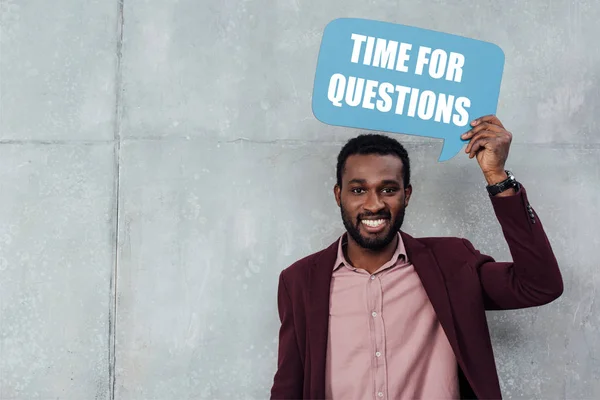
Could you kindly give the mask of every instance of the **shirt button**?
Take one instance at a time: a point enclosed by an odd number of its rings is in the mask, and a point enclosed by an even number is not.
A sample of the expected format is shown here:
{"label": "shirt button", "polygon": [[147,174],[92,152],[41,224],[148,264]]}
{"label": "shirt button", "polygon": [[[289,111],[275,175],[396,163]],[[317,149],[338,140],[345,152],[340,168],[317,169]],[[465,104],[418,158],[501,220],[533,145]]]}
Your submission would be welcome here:
{"label": "shirt button", "polygon": [[376,352],[376,357],[380,357],[381,355],[381,353],[380,352]]}
{"label": "shirt button", "polygon": [[371,275],[370,279],[373,280],[375,279],[375,275]]}
{"label": "shirt button", "polygon": [[374,311],[372,314],[373,317],[376,317],[377,315],[376,311],[375,313]]}
{"label": "shirt button", "polygon": [[383,397],[383,393],[381,392],[379,392],[378,395],[379,397]]}

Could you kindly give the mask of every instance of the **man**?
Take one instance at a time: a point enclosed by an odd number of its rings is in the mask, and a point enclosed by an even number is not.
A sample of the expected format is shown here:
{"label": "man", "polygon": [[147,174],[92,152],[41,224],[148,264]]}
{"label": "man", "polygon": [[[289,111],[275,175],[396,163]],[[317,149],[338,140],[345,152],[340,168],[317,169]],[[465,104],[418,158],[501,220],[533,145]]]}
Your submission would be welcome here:
{"label": "man", "polygon": [[499,399],[501,394],[486,318],[485,310],[503,310],[540,306],[555,300],[563,293],[563,283],[557,262],[539,219],[529,203],[525,189],[505,168],[512,136],[494,115],[476,119],[463,138],[470,139],[465,152],[476,158],[488,184],[488,195],[513,257],[513,262],[498,262],[476,250],[468,240],[457,238],[414,238],[400,230],[411,194],[409,157],[398,141],[382,135],[362,135],[349,141],[339,153],[334,193],[347,232],[328,248],[300,260],[283,271],[279,276],[278,304],[280,321],[278,366],[271,392],[271,399],[447,399],[464,398]]}

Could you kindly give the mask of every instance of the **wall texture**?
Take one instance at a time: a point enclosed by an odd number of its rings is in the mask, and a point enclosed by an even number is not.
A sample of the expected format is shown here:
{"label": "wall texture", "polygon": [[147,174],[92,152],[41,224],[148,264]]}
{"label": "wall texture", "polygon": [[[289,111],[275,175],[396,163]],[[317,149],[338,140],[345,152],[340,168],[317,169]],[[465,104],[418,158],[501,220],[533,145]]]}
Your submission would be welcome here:
{"label": "wall texture", "polygon": [[[596,250],[600,247],[600,140],[598,119],[600,75],[600,5],[594,0],[473,1],[241,0],[1,0],[0,123],[0,394],[1,400],[267,399],[275,368],[277,337],[276,289],[278,272],[296,260],[333,242],[343,229],[332,193],[335,159],[341,145],[357,131],[323,125],[311,115],[311,92],[322,29],[337,17],[361,17],[418,26],[497,43],[507,55],[498,115],[515,136],[508,165],[525,185],[559,259],[566,285],[564,295],[552,304],[536,309],[488,314],[505,398],[600,399],[600,274]],[[446,235],[467,237],[482,251],[502,261],[511,259],[484,188],[485,183],[476,162],[462,154],[445,163],[437,163],[442,141],[396,135],[408,148],[414,168],[414,193],[403,229],[416,236]]]}

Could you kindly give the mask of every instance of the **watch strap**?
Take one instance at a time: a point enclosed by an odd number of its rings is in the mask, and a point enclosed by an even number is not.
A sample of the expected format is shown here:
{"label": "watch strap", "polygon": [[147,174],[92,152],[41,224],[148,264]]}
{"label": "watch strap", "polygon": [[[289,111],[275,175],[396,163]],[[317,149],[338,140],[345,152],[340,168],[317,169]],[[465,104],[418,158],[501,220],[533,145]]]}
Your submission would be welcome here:
{"label": "watch strap", "polygon": [[510,171],[506,170],[505,171],[508,177],[504,181],[491,185],[486,186],[489,196],[493,196],[505,191],[511,188],[515,188],[515,190],[519,190],[519,184],[516,180],[513,174]]}

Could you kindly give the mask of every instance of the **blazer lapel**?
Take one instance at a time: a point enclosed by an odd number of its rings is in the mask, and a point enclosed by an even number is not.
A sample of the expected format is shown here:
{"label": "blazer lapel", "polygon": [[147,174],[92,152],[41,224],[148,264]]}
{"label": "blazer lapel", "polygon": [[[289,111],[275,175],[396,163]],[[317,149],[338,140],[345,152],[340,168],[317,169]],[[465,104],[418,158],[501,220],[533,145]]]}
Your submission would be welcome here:
{"label": "blazer lapel", "polygon": [[325,398],[325,385],[326,363],[327,346],[329,322],[330,288],[334,265],[337,254],[337,248],[338,242],[336,241],[319,255],[309,270],[308,307],[307,313],[309,361],[306,379],[310,379],[310,398]]}
{"label": "blazer lapel", "polygon": [[460,359],[460,354],[452,311],[449,297],[443,276],[438,264],[433,254],[430,249],[420,242],[404,232],[400,231],[406,250],[409,261],[413,264],[416,271],[420,278],[426,292],[440,322],[453,349],[456,356]]}

